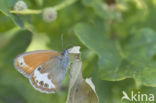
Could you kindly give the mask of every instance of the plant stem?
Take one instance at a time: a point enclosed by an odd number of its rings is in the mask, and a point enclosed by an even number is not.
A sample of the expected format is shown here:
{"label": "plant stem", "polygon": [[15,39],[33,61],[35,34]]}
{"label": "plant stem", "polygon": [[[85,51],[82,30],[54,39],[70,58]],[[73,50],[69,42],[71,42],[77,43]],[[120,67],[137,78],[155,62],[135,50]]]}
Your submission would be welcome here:
{"label": "plant stem", "polygon": [[18,14],[22,14],[26,15],[31,14],[39,14],[43,11],[39,10],[35,10],[27,9],[28,10],[19,11],[11,10],[10,13]]}
{"label": "plant stem", "polygon": [[[70,6],[71,5],[77,1],[79,0],[65,0],[65,1],[53,7],[51,8],[53,8],[57,11],[65,8],[66,7]],[[11,10],[10,13],[17,14],[21,14],[25,15],[32,14],[38,14],[42,13],[42,10],[38,10],[26,9],[28,10],[19,11]]]}

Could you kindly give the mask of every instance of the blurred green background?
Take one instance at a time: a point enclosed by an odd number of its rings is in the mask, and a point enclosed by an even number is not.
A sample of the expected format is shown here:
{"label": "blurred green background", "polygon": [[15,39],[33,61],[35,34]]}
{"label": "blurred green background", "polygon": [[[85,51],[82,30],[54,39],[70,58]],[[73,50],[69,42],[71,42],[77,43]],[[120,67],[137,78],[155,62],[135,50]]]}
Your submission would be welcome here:
{"label": "blurred green background", "polygon": [[[55,21],[48,23],[42,20],[42,15],[18,15],[9,13],[10,10],[13,10],[13,6],[19,0],[0,0],[0,72],[0,103],[65,103],[66,101],[68,90],[68,77],[67,75],[64,81],[63,86],[57,94],[44,94],[37,91],[31,86],[28,80],[17,71],[15,69],[13,65],[13,61],[16,56],[27,51],[50,49],[60,51],[60,52],[67,48],[78,45],[81,46],[81,50],[83,66],[83,70],[82,73],[84,78],[91,77],[95,86],[97,94],[99,98],[99,103],[121,103],[122,94],[123,89],[130,96],[131,91],[137,93],[139,91],[144,94],[153,94],[156,96],[156,33],[156,0],[76,0],[76,2],[58,11],[57,19]],[[53,7],[67,0],[24,0],[28,6],[28,8],[36,10],[43,9],[47,7]],[[136,103],[125,100],[122,103]],[[143,101],[142,103],[156,103],[156,102]]]}

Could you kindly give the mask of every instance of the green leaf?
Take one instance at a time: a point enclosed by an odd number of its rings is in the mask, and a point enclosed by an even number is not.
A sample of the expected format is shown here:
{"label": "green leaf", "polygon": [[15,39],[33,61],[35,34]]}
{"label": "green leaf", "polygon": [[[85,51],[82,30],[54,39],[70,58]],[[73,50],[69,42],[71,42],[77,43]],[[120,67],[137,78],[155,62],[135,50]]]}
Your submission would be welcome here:
{"label": "green leaf", "polygon": [[121,19],[121,14],[116,8],[112,9],[110,9],[112,8],[108,6],[110,5],[105,4],[104,1],[100,0],[82,0],[82,2],[85,6],[89,6],[89,7],[93,8],[94,11],[96,15],[97,15],[104,19],[109,20],[115,20],[120,21]]}
{"label": "green leaf", "polygon": [[[32,32],[31,32],[27,30],[20,30],[16,32],[15,32],[13,37],[9,41],[6,45],[5,43],[5,47],[3,44],[3,48],[0,49],[0,62],[3,64],[9,63],[9,62],[13,63],[13,59],[20,53],[24,52],[30,43],[32,38]],[[6,37],[4,35],[4,39],[7,40],[7,37],[10,38],[9,35]],[[12,36],[11,34],[10,36]]]}
{"label": "green leaf", "polygon": [[24,23],[23,22],[19,16],[15,15],[9,13],[10,7],[12,9],[16,1],[17,0],[0,0],[0,11],[4,13],[4,14],[12,19],[14,23],[22,28],[24,27]]}
{"label": "green leaf", "polygon": [[156,71],[155,73],[156,64],[155,66],[156,61],[155,61],[154,57],[156,53],[156,45],[155,47],[156,41],[156,32],[155,32],[150,29],[146,29],[146,28],[138,31],[130,40],[125,46],[125,50],[127,55],[127,60],[129,61],[131,68],[128,68],[129,71],[133,71],[133,77],[137,79],[135,80],[141,81],[144,85],[155,86],[156,86],[156,80],[155,82],[156,75],[155,77]]}
{"label": "green leaf", "polygon": [[[126,42],[119,41],[118,39],[114,39],[110,37],[109,36],[106,31],[104,25],[102,25],[103,23],[96,22],[95,24],[87,24],[81,23],[76,25],[75,30],[75,32],[78,37],[88,48],[92,50],[98,55],[99,59],[99,75],[101,79],[108,80],[116,81],[117,80],[121,80],[127,78],[132,77],[136,80],[144,84],[145,85],[152,86],[156,86],[155,75],[156,73],[154,68],[156,68],[155,61],[151,61],[156,52],[155,46],[156,42],[155,37],[156,39],[156,33],[151,30],[147,29],[144,29],[137,33],[133,35],[132,36],[128,41],[122,40]],[[152,74],[154,75],[149,75]]]}
{"label": "green leaf", "polygon": [[[94,76],[93,81],[95,85],[96,91],[98,95],[99,99],[99,103],[133,103],[137,101],[129,101],[125,99],[122,101],[121,102],[123,95],[122,91],[123,92],[124,90],[131,100],[132,90],[134,94],[138,95],[139,93],[141,94],[145,94],[149,96],[149,94],[151,94],[156,95],[156,88],[149,87],[143,86],[139,87],[141,88],[136,88],[135,83],[133,79],[127,79],[120,81],[116,81],[112,82],[108,81],[100,80],[96,77],[95,78]],[[145,98],[144,97],[144,101],[138,101],[136,102],[141,103],[145,102]],[[151,103],[155,103],[155,101],[151,101]],[[137,99],[137,96],[136,97]]]}
{"label": "green leaf", "polygon": [[113,75],[114,77],[113,76],[112,78],[112,74],[116,74],[115,68],[116,70],[120,64],[120,63],[122,60],[122,58],[119,51],[118,50],[116,42],[115,42],[107,37],[105,29],[105,25],[104,27],[103,23],[98,23],[94,25],[89,25],[81,23],[82,24],[78,24],[75,28],[75,32],[76,34],[83,43],[89,48],[97,53],[99,57],[99,65],[102,71],[100,72],[100,76],[104,76],[105,78],[110,79],[109,75],[110,77],[111,75],[111,79],[121,79],[121,76],[120,78],[115,75]]}
{"label": "green leaf", "polygon": [[[92,78],[92,80],[95,86],[96,92],[98,96],[99,100],[99,103],[132,103],[130,102],[132,101],[124,100],[121,102],[121,100],[123,96],[122,92],[124,91],[129,95],[127,96],[131,97],[131,93],[132,91],[137,94],[138,94],[139,91],[142,94],[154,94],[154,95],[156,94],[155,89],[156,88],[148,87],[147,87],[140,85],[138,81],[133,81],[135,80],[128,78],[130,79],[127,79],[119,81],[110,81],[100,80],[98,71],[98,65],[97,61],[98,63],[98,59],[95,55],[94,58],[88,62],[87,61],[88,66],[85,66],[84,69],[86,71],[85,73],[86,75],[88,70],[89,71],[92,67],[93,71],[91,76]],[[143,103],[138,101],[137,101],[139,103]]]}
{"label": "green leaf", "polygon": [[82,66],[82,74],[84,78],[88,78],[92,76],[95,72],[97,69],[94,69],[99,67],[94,63],[97,63],[98,60],[96,54],[93,52],[89,50],[85,50],[87,51],[83,51],[82,54],[83,65]]}
{"label": "green leaf", "polygon": [[5,0],[1,0],[0,3],[0,11],[4,13],[5,15],[9,16],[8,8],[7,1]]}

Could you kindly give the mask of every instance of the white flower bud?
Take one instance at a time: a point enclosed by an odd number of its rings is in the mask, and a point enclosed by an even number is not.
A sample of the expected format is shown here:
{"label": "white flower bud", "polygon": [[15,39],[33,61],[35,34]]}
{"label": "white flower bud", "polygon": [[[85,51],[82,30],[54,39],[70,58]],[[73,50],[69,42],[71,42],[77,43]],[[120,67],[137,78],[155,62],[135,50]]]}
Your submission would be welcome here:
{"label": "white flower bud", "polygon": [[57,17],[57,11],[55,9],[51,8],[45,8],[43,11],[43,15],[42,13],[43,19],[44,21],[49,22],[54,21]]}
{"label": "white flower bud", "polygon": [[27,6],[25,2],[20,0],[19,2],[18,0],[14,6],[14,10],[17,11],[22,11],[27,9]]}

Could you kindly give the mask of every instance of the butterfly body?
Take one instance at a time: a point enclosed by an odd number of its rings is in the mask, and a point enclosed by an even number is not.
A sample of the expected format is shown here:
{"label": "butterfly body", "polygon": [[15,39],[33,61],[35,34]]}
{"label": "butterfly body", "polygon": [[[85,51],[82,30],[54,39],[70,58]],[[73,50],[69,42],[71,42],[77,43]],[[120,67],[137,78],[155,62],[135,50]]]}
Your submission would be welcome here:
{"label": "butterfly body", "polygon": [[59,53],[55,51],[51,51],[44,50],[40,51],[29,52],[25,54],[23,54],[19,56],[15,59],[15,66],[19,72],[20,71],[23,74],[28,78],[29,78],[30,83],[32,84],[34,88],[42,92],[47,93],[54,93],[64,78],[69,61],[68,55],[68,51],[66,49],[63,53]]}

